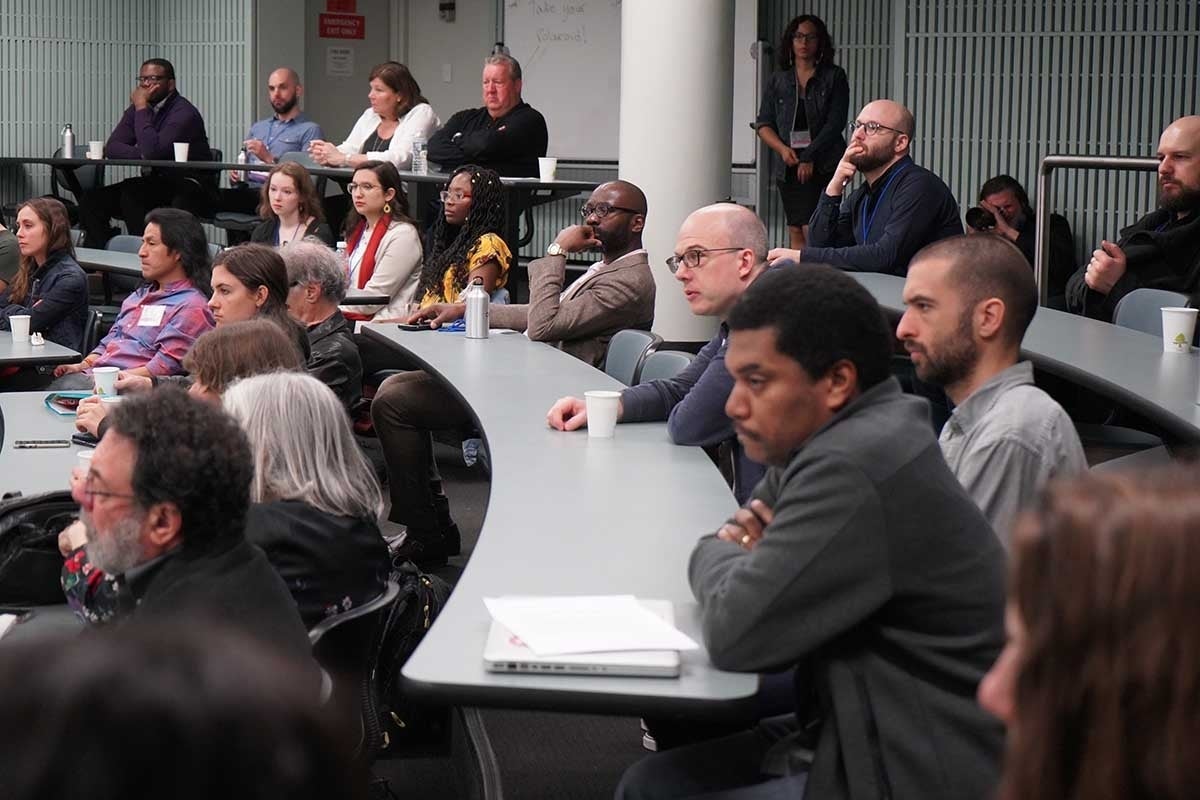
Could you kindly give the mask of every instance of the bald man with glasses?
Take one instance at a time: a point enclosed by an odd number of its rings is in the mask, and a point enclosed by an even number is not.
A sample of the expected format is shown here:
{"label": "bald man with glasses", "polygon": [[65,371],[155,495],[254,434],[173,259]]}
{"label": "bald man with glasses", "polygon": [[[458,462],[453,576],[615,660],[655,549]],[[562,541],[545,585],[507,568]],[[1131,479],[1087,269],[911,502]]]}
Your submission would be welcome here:
{"label": "bald man with glasses", "polygon": [[[851,124],[849,144],[810,221],[808,246],[800,250],[781,248],[770,250],[770,264],[788,261],[830,264],[845,270],[906,275],[910,259],[926,245],[963,232],[958,205],[949,188],[936,174],[915,164],[909,153],[915,130],[915,120],[910,110],[892,100],[876,100],[866,105]],[[843,203],[843,193],[859,173],[865,180]]]}

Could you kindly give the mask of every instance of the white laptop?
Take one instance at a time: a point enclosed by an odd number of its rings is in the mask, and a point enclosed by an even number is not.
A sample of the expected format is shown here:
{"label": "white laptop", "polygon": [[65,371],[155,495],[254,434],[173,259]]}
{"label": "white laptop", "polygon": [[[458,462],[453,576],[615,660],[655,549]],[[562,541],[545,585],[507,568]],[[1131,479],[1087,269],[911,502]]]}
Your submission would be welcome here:
{"label": "white laptop", "polygon": [[[677,677],[680,673],[679,653],[673,650],[645,651],[601,652],[578,654],[538,656],[501,624],[493,620],[484,652],[485,668],[491,672],[536,674],[592,675],[643,677]],[[671,601],[640,599],[644,606],[672,624],[674,617]]]}

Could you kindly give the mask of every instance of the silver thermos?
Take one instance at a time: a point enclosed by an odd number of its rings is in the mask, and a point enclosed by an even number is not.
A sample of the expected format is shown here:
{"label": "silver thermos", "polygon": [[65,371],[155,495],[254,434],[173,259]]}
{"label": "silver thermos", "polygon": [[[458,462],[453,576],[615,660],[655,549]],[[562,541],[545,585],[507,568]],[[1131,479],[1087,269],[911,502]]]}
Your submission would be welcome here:
{"label": "silver thermos", "polygon": [[62,141],[62,150],[61,157],[66,158],[74,158],[74,152],[75,138],[71,123],[66,123],[61,131]]}
{"label": "silver thermos", "polygon": [[488,338],[489,326],[489,313],[490,299],[483,287],[482,278],[476,278],[469,287],[464,294],[466,309],[466,338],[483,339]]}

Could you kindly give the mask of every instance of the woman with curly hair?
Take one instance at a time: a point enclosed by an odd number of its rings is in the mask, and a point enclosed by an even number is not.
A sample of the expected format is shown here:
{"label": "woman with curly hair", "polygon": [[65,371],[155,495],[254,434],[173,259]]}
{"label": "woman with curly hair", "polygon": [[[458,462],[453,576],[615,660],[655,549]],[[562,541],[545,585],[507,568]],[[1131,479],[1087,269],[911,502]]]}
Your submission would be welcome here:
{"label": "woman with curly hair", "polygon": [[490,294],[506,284],[512,256],[502,237],[504,221],[504,196],[499,177],[493,170],[465,164],[454,172],[446,189],[442,191],[443,213],[434,223],[430,235],[430,252],[421,271],[416,294],[422,306],[456,302],[460,295],[475,278],[482,278],[485,290]]}
{"label": "woman with curly hair", "polygon": [[1172,467],[1137,473],[1094,473],[1066,482],[1051,483],[1040,502],[1015,525],[1007,617],[1008,645],[979,687],[979,702],[1007,725],[1007,749],[998,800],[1059,800],[1081,798],[1180,800],[1196,796],[1200,781],[1196,742],[1200,734],[1200,630],[1195,623],[1200,601],[1200,494],[1195,488],[1194,467]]}

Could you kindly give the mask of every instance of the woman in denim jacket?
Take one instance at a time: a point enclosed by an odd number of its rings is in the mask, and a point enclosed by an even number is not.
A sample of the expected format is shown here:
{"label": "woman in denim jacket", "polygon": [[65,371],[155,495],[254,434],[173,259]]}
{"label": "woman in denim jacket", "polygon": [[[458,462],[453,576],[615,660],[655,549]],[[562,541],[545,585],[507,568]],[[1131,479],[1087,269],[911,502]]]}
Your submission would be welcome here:
{"label": "woman in denim jacket", "polygon": [[809,218],[815,209],[822,190],[831,178],[846,146],[843,134],[846,125],[849,105],[849,88],[845,71],[832,63],[834,48],[825,23],[815,15],[801,15],[791,21],[783,34],[779,48],[780,70],[772,74],[767,81],[755,126],[759,136],[776,155],[772,159],[772,177],[777,181],[787,222],[791,249],[801,249],[806,243]]}

